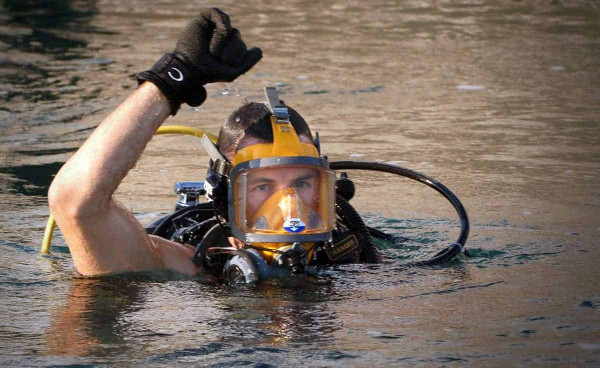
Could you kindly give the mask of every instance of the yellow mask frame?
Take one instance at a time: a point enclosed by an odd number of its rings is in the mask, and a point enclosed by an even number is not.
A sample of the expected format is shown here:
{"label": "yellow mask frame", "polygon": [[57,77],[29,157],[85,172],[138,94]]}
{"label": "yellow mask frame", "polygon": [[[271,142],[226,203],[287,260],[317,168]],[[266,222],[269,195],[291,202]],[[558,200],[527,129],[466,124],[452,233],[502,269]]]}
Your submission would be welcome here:
{"label": "yellow mask frame", "polygon": [[[281,104],[273,87],[266,87],[266,91],[273,114],[269,117],[274,138],[272,143],[259,143],[240,149],[233,158],[229,178],[229,223],[233,235],[246,243],[258,245],[262,248],[276,249],[299,241],[308,252],[311,259],[314,242],[331,241],[331,232],[335,225],[335,211],[334,207],[335,197],[335,174],[329,168],[329,164],[326,158],[321,158],[317,147],[311,143],[302,142],[290,121],[287,107]],[[306,231],[294,234],[283,231],[262,231],[251,232],[243,222],[238,220],[238,211],[245,212],[240,206],[244,205],[238,195],[242,195],[243,189],[238,186],[237,178],[244,173],[254,169],[287,166],[310,167],[318,168],[327,177],[319,183],[319,191],[325,200],[321,202],[316,210],[321,215],[325,214],[327,226],[319,231]],[[274,255],[270,252],[263,252],[268,259]],[[274,93],[269,93],[271,88]]]}

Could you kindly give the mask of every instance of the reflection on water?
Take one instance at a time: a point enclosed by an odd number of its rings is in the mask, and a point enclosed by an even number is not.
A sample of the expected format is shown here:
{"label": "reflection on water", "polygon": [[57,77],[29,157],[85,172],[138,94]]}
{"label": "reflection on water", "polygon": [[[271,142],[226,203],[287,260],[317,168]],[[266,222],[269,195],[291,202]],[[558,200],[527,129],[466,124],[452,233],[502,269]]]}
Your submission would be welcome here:
{"label": "reflection on water", "polygon": [[[43,196],[47,194],[51,182],[56,173],[62,165],[62,163],[50,163],[52,164],[32,165],[20,166],[16,167],[0,168],[0,175],[5,174],[10,175],[9,180],[3,181],[0,186],[4,190],[9,193],[26,195]],[[5,183],[9,185],[8,189],[3,187]]]}
{"label": "reflection on water", "polygon": [[[37,255],[48,212],[44,196],[54,173],[109,111],[137,86],[133,77],[174,46],[178,33],[192,13],[209,2],[83,0],[1,1],[0,19],[0,286],[3,326],[0,330],[3,366],[94,365],[133,365],[168,366],[185,362],[200,365],[299,365],[332,366],[449,365],[455,361],[475,365],[598,365],[598,310],[600,303],[597,274],[600,204],[599,108],[600,62],[598,7],[594,1],[395,1],[345,2],[273,1],[221,2],[250,45],[262,47],[265,57],[258,66],[233,84],[208,86],[209,100],[197,110],[185,107],[168,123],[195,126],[215,133],[224,117],[245,99],[261,99],[263,85],[277,85],[284,97],[320,134],[323,151],[333,160],[387,161],[418,170],[443,182],[461,198],[473,222],[468,245],[471,254],[440,268],[405,268],[404,263],[430,256],[454,240],[460,227],[451,206],[428,187],[389,176],[350,171],[358,192],[352,203],[364,214],[367,224],[394,235],[393,241],[379,243],[388,260],[384,265],[352,265],[319,269],[319,281],[301,284],[277,282],[234,290],[210,280],[182,278],[176,275],[128,275],[100,280],[79,278],[58,230],[51,256]],[[179,180],[203,180],[207,159],[193,137],[157,137],[115,194],[146,223],[173,208],[172,183]]]}
{"label": "reflection on water", "polygon": [[[0,50],[2,54],[0,58],[0,102],[0,129],[3,146],[0,152],[1,163],[15,164],[12,152],[15,146],[36,148],[36,144],[44,141],[45,129],[52,128],[57,133],[62,133],[60,127],[53,127],[52,124],[79,122],[90,112],[97,111],[99,107],[83,103],[87,100],[97,98],[102,89],[80,83],[86,78],[86,74],[100,70],[113,60],[94,57],[94,50],[88,42],[90,35],[99,34],[107,35],[118,34],[118,31],[108,31],[90,24],[98,11],[95,0],[83,1],[56,0],[46,1],[23,1],[3,0],[0,4]],[[39,131],[31,135],[31,130],[36,127],[43,127],[41,137]]]}
{"label": "reflection on water", "polygon": [[69,0],[52,0],[43,2],[31,0],[2,0],[4,24],[10,28],[11,32],[0,33],[0,40],[8,44],[19,51],[53,55],[59,58],[72,49],[88,46],[86,41],[60,36],[59,31],[89,32],[93,29],[87,25],[97,11],[94,0],[73,2]]}
{"label": "reflection on water", "polygon": [[[48,58],[64,60],[81,58],[86,50],[87,42],[79,38],[78,33],[94,32],[93,28],[87,25],[96,12],[95,1],[81,2],[76,2],[77,9],[69,0],[40,1],[24,1],[2,0],[2,18],[4,25],[0,30],[0,40],[3,51],[10,51],[10,56],[2,61],[0,65],[2,69],[0,82],[15,88],[4,92],[4,98],[6,102],[21,98],[32,102],[51,101],[58,100],[67,86],[75,86],[78,78],[72,78],[67,85],[55,80],[57,75],[50,67]],[[28,54],[36,54],[35,59],[27,58]]]}
{"label": "reflection on water", "polygon": [[92,356],[108,354],[126,353],[126,346],[123,340],[123,327],[119,320],[124,313],[132,312],[139,308],[140,299],[139,287],[135,282],[125,279],[100,280],[74,279],[64,307],[58,310],[52,318],[52,324],[46,331],[48,352],[53,355],[67,355]]}
{"label": "reflection on water", "polygon": [[[146,274],[110,278],[101,280],[76,278],[72,280],[65,304],[54,313],[50,327],[45,332],[47,354],[55,356],[82,356],[105,357],[111,355],[125,355],[141,360],[151,350],[151,361],[169,361],[185,356],[200,360],[206,360],[205,344],[227,342],[229,347],[250,345],[275,346],[284,342],[303,345],[323,344],[332,339],[332,333],[342,327],[333,312],[327,311],[326,302],[335,296],[335,292],[324,284],[272,282],[250,288],[233,289],[213,284],[201,284],[197,281],[181,280],[165,275]],[[170,346],[178,346],[174,352]],[[164,303],[168,299],[171,303]]]}

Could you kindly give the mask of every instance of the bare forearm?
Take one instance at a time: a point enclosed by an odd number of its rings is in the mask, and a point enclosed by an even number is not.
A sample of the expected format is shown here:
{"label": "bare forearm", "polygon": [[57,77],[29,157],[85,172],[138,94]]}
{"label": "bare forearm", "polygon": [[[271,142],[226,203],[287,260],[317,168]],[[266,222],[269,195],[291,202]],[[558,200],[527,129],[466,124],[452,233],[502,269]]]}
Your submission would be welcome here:
{"label": "bare forearm", "polygon": [[99,210],[104,209],[118,185],[139,158],[146,145],[158,128],[169,115],[170,109],[168,102],[158,89],[152,83],[145,83],[103,121],[70,160],[61,168],[52,185],[50,195],[58,202],[63,202],[62,197],[67,197],[70,206],[76,206],[80,216],[87,210],[97,215]]}
{"label": "bare forearm", "polygon": [[181,34],[174,52],[166,54],[150,69],[138,74],[136,79],[147,81],[101,123],[83,145],[61,169],[50,187],[49,196],[50,209],[65,238],[78,271],[86,275],[102,275],[117,272],[167,269],[189,274],[197,273],[197,268],[192,261],[193,250],[176,243],[148,236],[144,228],[126,208],[112,198],[115,189],[133,166],[158,128],[171,113],[175,113],[180,105],[185,102],[192,106],[199,106],[206,97],[205,84],[220,81],[231,81],[247,71],[260,60],[262,53],[258,48],[247,49],[238,31],[231,27],[229,16],[217,8],[200,10]]}

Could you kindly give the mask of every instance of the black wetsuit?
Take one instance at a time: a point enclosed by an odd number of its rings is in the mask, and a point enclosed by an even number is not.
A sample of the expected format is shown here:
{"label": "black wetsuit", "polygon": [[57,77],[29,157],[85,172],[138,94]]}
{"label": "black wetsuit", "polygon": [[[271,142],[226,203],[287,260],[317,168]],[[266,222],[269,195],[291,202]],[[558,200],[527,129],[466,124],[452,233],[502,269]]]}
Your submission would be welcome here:
{"label": "black wetsuit", "polygon": [[[337,219],[336,228],[333,232],[333,243],[318,243],[310,264],[319,265],[366,262],[367,263],[380,263],[381,255],[372,242],[371,232],[376,230],[368,228],[357,213],[347,201],[338,196],[336,203],[336,214]],[[206,236],[212,237],[208,240],[211,247],[229,247],[227,227],[218,220],[215,215],[215,210],[212,202],[205,202],[182,208],[155,221],[146,227],[146,232],[173,241],[192,245],[197,248],[195,258],[200,253],[199,246]],[[200,265],[198,258],[193,261]]]}

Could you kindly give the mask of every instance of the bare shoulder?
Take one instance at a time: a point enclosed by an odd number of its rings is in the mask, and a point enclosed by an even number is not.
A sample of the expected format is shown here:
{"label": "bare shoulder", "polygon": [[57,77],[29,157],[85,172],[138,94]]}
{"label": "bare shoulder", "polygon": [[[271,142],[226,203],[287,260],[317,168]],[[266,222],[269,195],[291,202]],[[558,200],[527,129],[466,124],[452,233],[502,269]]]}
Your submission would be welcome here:
{"label": "bare shoulder", "polygon": [[173,242],[155,235],[150,235],[150,238],[160,254],[162,263],[167,270],[173,271],[188,275],[197,275],[200,269],[193,263],[192,259],[194,252],[194,247],[175,242]]}

